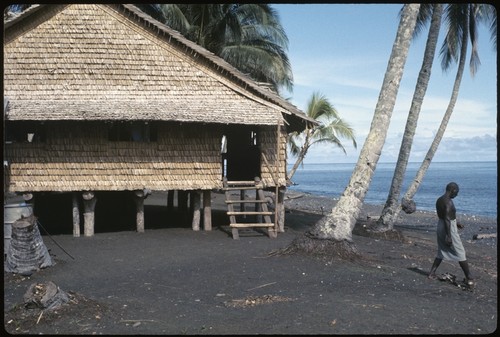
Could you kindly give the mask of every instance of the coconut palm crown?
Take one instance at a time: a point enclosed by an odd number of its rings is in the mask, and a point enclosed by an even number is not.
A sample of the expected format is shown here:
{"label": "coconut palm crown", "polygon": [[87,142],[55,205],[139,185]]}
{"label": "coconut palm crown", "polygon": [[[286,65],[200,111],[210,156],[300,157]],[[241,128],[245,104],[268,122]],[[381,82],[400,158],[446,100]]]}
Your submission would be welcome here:
{"label": "coconut palm crown", "polygon": [[320,125],[312,128],[308,128],[300,133],[295,132],[289,135],[288,147],[291,155],[298,158],[288,174],[289,182],[302,162],[311,146],[318,143],[329,143],[339,148],[345,153],[347,153],[340,139],[341,137],[352,141],[353,146],[356,148],[357,144],[355,140],[355,133],[351,126],[341,118],[338,112],[325,96],[318,92],[314,92],[308,103],[306,113],[308,116],[320,122]]}

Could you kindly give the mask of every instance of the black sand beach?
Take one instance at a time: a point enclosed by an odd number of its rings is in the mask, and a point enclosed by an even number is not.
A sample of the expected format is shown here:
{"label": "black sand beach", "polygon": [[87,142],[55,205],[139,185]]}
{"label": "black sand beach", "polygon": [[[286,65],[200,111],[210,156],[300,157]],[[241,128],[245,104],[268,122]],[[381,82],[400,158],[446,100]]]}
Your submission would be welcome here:
{"label": "black sand beach", "polygon": [[[75,238],[70,234],[43,235],[43,240],[56,264],[28,277],[4,272],[4,329],[11,334],[121,334],[129,335],[158,334],[472,334],[492,334],[497,328],[497,238],[473,240],[475,234],[497,233],[497,219],[459,215],[459,221],[466,225],[461,235],[470,265],[478,281],[472,292],[445,281],[429,280],[427,274],[435,255],[435,234],[436,216],[431,212],[420,212],[410,215],[403,214],[396,227],[404,236],[405,241],[368,237],[363,229],[380,212],[381,206],[364,205],[352,238],[363,255],[362,261],[326,261],[298,254],[270,256],[270,252],[285,247],[331,209],[334,200],[308,195],[288,195],[285,231],[272,240],[259,231],[241,231],[239,240],[233,240],[224,215],[224,209],[216,210],[222,195],[214,194],[214,230],[194,232],[189,226],[147,227],[155,222],[162,201],[152,196],[146,200],[146,233],[138,233],[132,230],[119,230],[97,233],[92,237]],[[23,308],[23,295],[31,284],[52,281],[70,296],[70,302],[52,312]],[[443,262],[437,272],[455,274],[460,281],[463,276],[458,264]]]}

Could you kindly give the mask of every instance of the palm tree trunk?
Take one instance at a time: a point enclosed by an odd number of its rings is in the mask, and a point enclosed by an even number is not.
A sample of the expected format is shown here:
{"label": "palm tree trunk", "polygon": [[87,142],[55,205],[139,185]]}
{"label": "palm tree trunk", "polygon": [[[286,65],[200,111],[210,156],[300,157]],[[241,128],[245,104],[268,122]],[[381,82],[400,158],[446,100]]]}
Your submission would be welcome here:
{"label": "palm tree trunk", "polygon": [[306,151],[304,147],[303,147],[300,152],[298,156],[296,161],[291,169],[287,175],[287,178],[290,182],[292,178],[299,166],[302,162],[305,157],[307,151]]}
{"label": "palm tree trunk", "polygon": [[434,139],[414,179],[404,195],[402,202],[404,204],[413,204],[412,200],[418,189],[437,150],[441,140],[445,132],[449,120],[453,112],[458,96],[460,86],[465,66],[468,42],[468,25],[464,25],[465,29],[462,35],[462,40],[459,63],[450,101]]}
{"label": "palm tree trunk", "polygon": [[384,144],[389,126],[405,64],[420,5],[421,4],[408,4],[404,6],[393,47],[377,104],[369,133],[365,141],[358,160],[348,185],[330,214],[317,223],[308,234],[308,236],[317,239],[352,242],[352,231],[354,227],[367,192]]}
{"label": "palm tree trunk", "polygon": [[439,34],[443,9],[443,4],[434,4],[432,19],[426,44],[422,66],[420,70],[418,78],[403,137],[388,197],[377,224],[376,229],[380,231],[392,230],[395,222],[397,220],[400,210],[400,203],[398,202],[409,157],[422,104],[429,82]]}
{"label": "palm tree trunk", "polygon": [[287,175],[287,180],[291,181],[292,178],[299,166],[301,164],[305,157],[308,151],[309,147],[311,133],[313,132],[312,130],[308,129],[306,133],[305,138],[303,145],[300,150],[300,152],[297,157],[297,159],[292,168]]}

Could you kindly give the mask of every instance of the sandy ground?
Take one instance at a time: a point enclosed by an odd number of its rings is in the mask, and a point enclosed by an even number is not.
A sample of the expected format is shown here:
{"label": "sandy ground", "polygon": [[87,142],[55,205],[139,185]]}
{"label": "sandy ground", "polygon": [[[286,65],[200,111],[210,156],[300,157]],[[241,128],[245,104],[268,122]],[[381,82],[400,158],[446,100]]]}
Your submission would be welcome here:
{"label": "sandy ground", "polygon": [[[192,231],[189,225],[161,225],[164,201],[157,195],[147,199],[145,233],[118,229],[98,232],[92,237],[74,237],[70,234],[43,235],[43,240],[56,264],[27,276],[4,272],[4,330],[14,334],[123,334],[127,335],[160,334],[474,334],[491,333],[497,329],[497,257],[496,238],[474,240],[472,235],[480,233],[496,233],[497,220],[466,215],[458,219],[467,226],[461,233],[468,259],[477,282],[474,290],[466,289],[445,281],[428,280],[426,276],[435,255],[435,213],[423,212],[402,216],[396,227],[404,236],[405,242],[366,236],[363,230],[369,217],[379,216],[380,206],[365,205],[354,233],[354,241],[364,258],[356,262],[322,260],[299,254],[270,256],[271,252],[288,245],[311,226],[334,205],[334,200],[305,195],[288,195],[285,233],[279,233],[275,240],[261,232],[250,230],[240,231],[240,240],[232,240],[223,209],[217,211],[222,195],[214,194],[214,222],[212,231]],[[32,283],[40,284],[51,281],[69,294],[70,302],[55,310],[45,311],[23,308],[23,295]],[[460,281],[463,275],[457,263],[443,262],[437,273],[455,274]]]}

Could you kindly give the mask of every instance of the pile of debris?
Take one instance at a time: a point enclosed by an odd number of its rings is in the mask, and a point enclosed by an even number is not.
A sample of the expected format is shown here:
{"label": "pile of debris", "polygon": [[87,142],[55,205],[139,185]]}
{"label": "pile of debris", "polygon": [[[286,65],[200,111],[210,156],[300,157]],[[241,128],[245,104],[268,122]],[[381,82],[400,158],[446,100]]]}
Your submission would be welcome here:
{"label": "pile of debris", "polygon": [[53,310],[58,308],[62,305],[69,302],[70,298],[67,293],[63,291],[51,281],[44,283],[34,283],[30,285],[24,296],[24,307],[27,309],[34,309],[36,308],[44,310]]}

